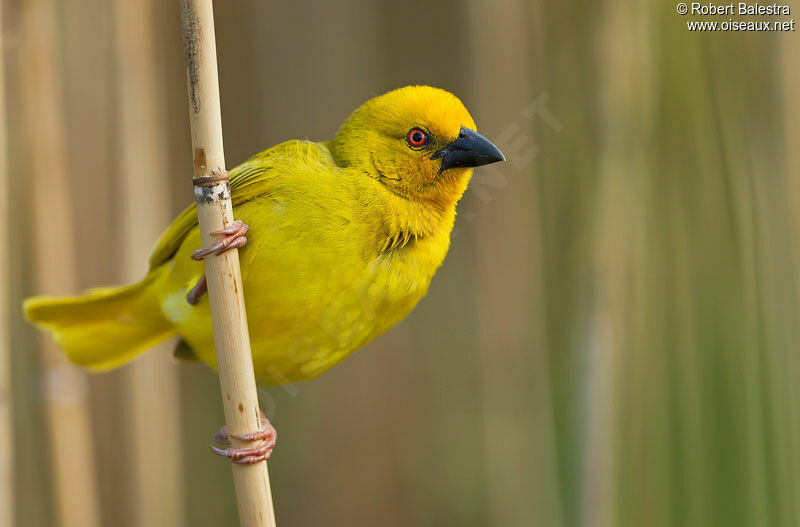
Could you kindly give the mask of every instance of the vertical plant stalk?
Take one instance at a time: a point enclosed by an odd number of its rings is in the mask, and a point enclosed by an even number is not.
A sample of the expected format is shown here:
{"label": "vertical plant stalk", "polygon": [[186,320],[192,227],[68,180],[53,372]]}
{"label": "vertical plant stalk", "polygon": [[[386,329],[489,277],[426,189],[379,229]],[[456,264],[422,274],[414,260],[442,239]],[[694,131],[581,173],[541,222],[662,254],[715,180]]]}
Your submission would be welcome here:
{"label": "vertical plant stalk", "polygon": [[[800,387],[796,381],[800,373],[800,358],[794,349],[787,349],[782,357],[785,383],[769,382],[777,390],[785,387],[781,396],[775,396],[773,401],[780,401],[784,408],[785,416],[783,420],[788,445],[800,445]],[[800,239],[800,151],[787,145],[796,145],[800,139],[800,119],[787,117],[784,121],[784,143],[786,147],[785,169],[787,189],[788,205],[793,214],[791,227],[794,241]],[[781,39],[783,110],[785,116],[797,116],[800,108],[796,95],[800,87],[800,51],[796,44],[796,39]],[[800,455],[796,449],[787,449],[791,453],[785,461],[786,469],[793,477],[790,484],[780,486],[787,496],[784,502],[788,505],[785,517],[800,523],[800,500],[795,499],[800,491]],[[795,328],[793,333],[788,333],[787,342],[798,342],[798,315],[794,307],[785,308],[786,313],[793,313],[793,322],[785,327]],[[793,293],[787,296],[794,300],[800,299],[800,279],[795,279]],[[795,256],[797,256],[797,246],[795,241]]]}
{"label": "vertical plant stalk", "polygon": [[[36,290],[56,294],[74,294],[77,287],[77,258],[73,224],[73,201],[69,177],[69,159],[66,142],[61,71],[56,37],[58,33],[54,1],[48,0],[26,0],[23,5],[23,37],[21,41],[20,62],[26,65],[18,81],[24,89],[22,93],[25,139],[27,146],[29,191],[32,196],[29,220],[33,226]],[[52,461],[53,486],[56,503],[56,524],[61,526],[78,525],[89,527],[100,525],[100,511],[97,488],[93,440],[90,428],[90,416],[86,373],[69,363],[55,344],[40,336],[45,393],[44,401],[49,434],[49,457]]]}
{"label": "vertical plant stalk", "polygon": [[[551,365],[546,353],[551,347],[544,297],[544,232],[536,197],[540,189],[535,182],[533,157],[527,158],[537,142],[525,142],[538,122],[526,119],[523,113],[542,95],[533,90],[534,50],[541,48],[530,41],[531,1],[513,0],[503,4],[503,16],[496,16],[494,3],[468,2],[471,44],[482,52],[472,57],[475,72],[490,68],[500,78],[515,79],[511,85],[502,86],[484,74],[473,77],[476,107],[470,109],[480,116],[480,125],[488,137],[504,137],[498,144],[511,161],[481,168],[470,184],[480,221],[473,223],[481,254],[474,269],[478,277],[475,294],[482,328],[477,332],[486,454],[486,495],[489,525],[546,525],[554,527],[568,524],[562,514],[564,497],[559,493],[556,438]],[[494,108],[493,112],[481,111],[479,101],[487,103],[483,108]],[[497,269],[503,269],[503,278],[498,280]],[[499,187],[487,182],[503,182]],[[510,267],[507,262],[522,262]],[[520,419],[522,412],[530,417]]]}
{"label": "vertical plant stalk", "polygon": [[[13,448],[13,413],[10,371],[11,362],[9,331],[9,273],[8,256],[4,254],[0,259],[0,525],[12,525],[14,513],[14,475],[12,458]],[[5,107],[5,54],[0,52],[0,209],[4,215],[0,224],[0,248],[4,250],[9,247],[9,223],[8,219],[9,201],[9,167],[7,145],[7,123]],[[0,42],[3,42],[3,4],[0,2]]]}
{"label": "vertical plant stalk", "polygon": [[[141,187],[158,188],[160,181],[169,170],[164,138],[165,124],[160,104],[164,100],[158,88],[155,63],[154,15],[157,4],[156,0],[117,0],[114,5],[116,57],[118,62],[120,159],[118,175],[121,180],[123,256],[121,260],[123,281],[137,280],[147,272],[146,264],[141,254],[169,221],[168,193],[154,193],[148,196],[148,208],[140,207]],[[125,370],[131,387],[124,401],[127,408],[126,426],[132,426],[129,454],[132,458],[134,525],[143,526],[161,525],[180,526],[185,524],[184,497],[181,446],[179,381],[177,366],[170,356],[169,343],[163,343],[156,350],[141,357]],[[160,443],[160,456],[152,456],[153,443]]]}
{"label": "vertical plant stalk", "polygon": [[[224,156],[212,0],[181,0],[181,9],[190,110],[190,120],[194,160],[194,191],[203,246],[210,247],[216,241],[210,232],[228,227],[234,220]],[[257,430],[261,425],[237,250],[229,250],[218,256],[206,257],[205,265],[223,404],[227,427],[230,433],[239,434]],[[233,464],[233,474],[241,525],[245,527],[275,525],[266,461],[249,465]],[[247,443],[232,439],[232,447],[247,447]]]}

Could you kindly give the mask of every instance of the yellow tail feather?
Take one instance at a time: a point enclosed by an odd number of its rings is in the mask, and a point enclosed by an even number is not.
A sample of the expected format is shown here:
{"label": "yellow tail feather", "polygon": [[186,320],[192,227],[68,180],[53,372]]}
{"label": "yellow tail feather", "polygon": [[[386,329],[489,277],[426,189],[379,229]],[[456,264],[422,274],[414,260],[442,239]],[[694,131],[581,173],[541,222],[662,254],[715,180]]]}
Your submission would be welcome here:
{"label": "yellow tail feather", "polygon": [[142,281],[136,284],[114,288],[97,288],[86,291],[83,295],[74,297],[56,297],[46,296],[32,297],[25,300],[23,306],[25,317],[31,322],[51,332],[55,341],[64,351],[71,362],[95,371],[103,371],[120,366],[151,347],[168,338],[175,332],[162,315],[151,286],[160,272],[156,269]]}

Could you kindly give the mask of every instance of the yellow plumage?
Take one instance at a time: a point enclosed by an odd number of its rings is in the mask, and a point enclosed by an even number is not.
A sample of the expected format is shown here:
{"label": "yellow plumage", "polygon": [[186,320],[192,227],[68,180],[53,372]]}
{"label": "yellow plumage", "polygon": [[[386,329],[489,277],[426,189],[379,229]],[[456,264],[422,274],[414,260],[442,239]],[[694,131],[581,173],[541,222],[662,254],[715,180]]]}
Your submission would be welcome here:
{"label": "yellow plumage", "polygon": [[[331,142],[288,141],[258,154],[230,172],[235,217],[249,224],[248,243],[239,251],[256,376],[262,384],[280,384],[309,379],[322,373],[405,317],[425,294],[433,276],[445,257],[455,216],[455,206],[468,184],[472,167],[502,159],[502,153],[474,132],[474,122],[460,101],[446,91],[416,85],[399,89],[369,101],[352,114]],[[198,359],[212,366],[216,363],[208,299],[204,297],[197,305],[190,305],[185,297],[204,272],[203,264],[190,259],[191,253],[201,246],[195,206],[188,207],[160,237],[150,259],[150,272],[142,282],[128,287],[95,289],[77,298],[33,297],[24,302],[27,319],[51,331],[72,362],[97,370],[119,366],[159,341],[178,333]],[[480,144],[482,149],[462,147],[469,141]]]}

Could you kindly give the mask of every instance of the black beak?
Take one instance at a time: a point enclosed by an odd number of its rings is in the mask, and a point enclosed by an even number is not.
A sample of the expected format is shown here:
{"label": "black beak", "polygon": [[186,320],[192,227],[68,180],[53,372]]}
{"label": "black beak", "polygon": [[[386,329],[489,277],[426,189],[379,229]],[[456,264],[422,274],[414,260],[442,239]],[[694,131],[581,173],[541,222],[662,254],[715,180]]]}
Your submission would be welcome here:
{"label": "black beak", "polygon": [[475,167],[489,164],[500,161],[505,161],[504,155],[494,144],[473,130],[462,126],[458,139],[433,154],[430,159],[442,158],[440,172],[451,168],[462,167]]}

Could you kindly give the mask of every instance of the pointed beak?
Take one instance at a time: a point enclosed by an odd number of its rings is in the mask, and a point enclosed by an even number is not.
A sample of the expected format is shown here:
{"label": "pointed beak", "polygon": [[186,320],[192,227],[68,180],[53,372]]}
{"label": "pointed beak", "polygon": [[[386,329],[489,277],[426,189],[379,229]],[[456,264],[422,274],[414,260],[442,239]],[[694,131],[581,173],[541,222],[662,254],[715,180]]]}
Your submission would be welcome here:
{"label": "pointed beak", "polygon": [[462,127],[457,139],[432,155],[430,159],[442,159],[440,172],[452,168],[460,167],[462,168],[482,166],[500,161],[505,161],[504,155],[494,144],[473,130]]}

